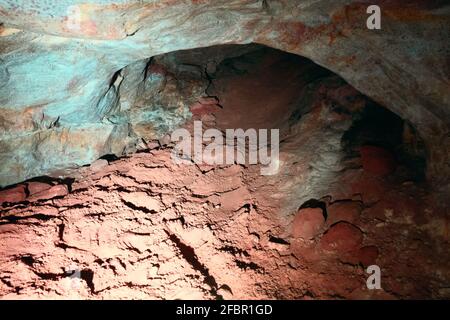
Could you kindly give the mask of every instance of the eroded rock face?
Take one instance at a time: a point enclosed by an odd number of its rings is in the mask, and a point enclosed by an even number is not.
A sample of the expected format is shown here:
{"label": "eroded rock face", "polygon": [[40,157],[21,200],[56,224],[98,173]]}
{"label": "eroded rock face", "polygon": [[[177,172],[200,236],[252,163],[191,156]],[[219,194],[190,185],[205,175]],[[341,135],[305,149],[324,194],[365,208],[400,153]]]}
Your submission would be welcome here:
{"label": "eroded rock face", "polygon": [[[130,66],[114,77],[115,82],[124,74],[140,80],[126,82],[126,75],[117,90],[128,89],[118,96],[121,106],[105,118],[126,120],[134,137],[143,137],[146,150],[120,158],[105,157],[88,166],[71,171],[70,179],[38,178],[0,191],[0,298],[167,299],[224,299],[397,298],[449,298],[449,291],[441,286],[450,280],[447,203],[438,201],[421,178],[423,150],[418,137],[407,122],[363,95],[335,74],[301,57],[265,47],[210,49],[206,80],[199,69],[202,49],[165,55]],[[174,145],[167,136],[148,142],[155,132],[169,130],[171,117],[180,106],[161,108],[181,98],[193,115],[184,126],[192,134],[194,121],[202,120],[204,128],[280,128],[280,165],[275,175],[261,176],[259,165],[175,163],[171,157]],[[367,290],[366,266],[378,264],[382,271],[382,290]],[[396,158],[394,169],[385,159]],[[156,119],[161,116],[153,126],[146,119]],[[377,152],[361,152],[364,148]]]}
{"label": "eroded rock face", "polygon": [[[236,165],[203,168],[193,165],[175,165],[170,159],[171,149],[159,148],[147,153],[140,153],[115,161],[95,172],[89,167],[82,168],[68,195],[46,192],[47,197],[29,198],[27,203],[11,203],[4,206],[0,219],[0,297],[7,299],[24,298],[47,299],[215,299],[339,299],[449,298],[449,291],[441,286],[450,280],[448,218],[442,208],[437,207],[426,191],[417,186],[386,182],[393,197],[380,200],[374,206],[370,202],[345,200],[352,195],[330,191],[327,196],[336,201],[323,200],[323,208],[305,208],[287,217],[281,214],[289,197],[280,197],[279,190],[286,181],[263,181],[258,171]],[[382,290],[367,290],[365,267],[378,264],[382,271]],[[348,221],[335,222],[337,212],[353,212],[356,204],[362,212]],[[368,179],[364,171],[359,170],[352,175],[354,180],[364,184]],[[366,200],[367,188],[360,188],[359,196]],[[323,209],[330,213],[324,225]],[[314,219],[305,219],[305,213]]]}
{"label": "eroded rock face", "polygon": [[[248,0],[220,1],[87,1],[81,4],[76,1],[20,1],[0,0],[0,40],[1,44],[0,61],[0,162],[0,185],[4,186],[58,169],[90,163],[104,154],[123,154],[140,148],[141,138],[155,137],[184,121],[189,115],[186,103],[170,75],[166,80],[164,70],[157,67],[150,68],[150,76],[146,72],[150,57],[173,51],[229,43],[259,43],[307,57],[340,75],[356,88],[409,121],[418,129],[429,149],[428,175],[436,186],[446,185],[449,159],[448,148],[449,107],[448,70],[449,7],[440,1],[387,1],[380,2],[383,12],[382,31],[371,31],[366,28],[366,3],[359,1],[252,1]],[[160,100],[164,108],[154,101],[137,109],[131,107],[139,93],[143,76],[147,88],[160,92],[159,88],[166,88]],[[215,70],[213,61],[207,64],[207,70]],[[175,95],[180,99],[169,99]]]}
{"label": "eroded rock face", "polygon": [[[449,267],[448,238],[449,109],[448,68],[450,7],[442,1],[377,1],[382,9],[382,31],[366,29],[367,1],[300,0],[135,1],[125,0],[48,1],[0,0],[0,187],[18,183],[0,191],[0,296],[7,298],[126,298],[189,299],[236,298],[448,298]],[[273,176],[261,176],[259,165],[176,165],[170,158],[173,144],[167,134],[181,126],[193,131],[193,120],[201,120],[206,128],[280,128],[280,166]],[[383,290],[367,291],[365,268],[373,263],[383,267]],[[23,181],[43,174],[51,176]]]}

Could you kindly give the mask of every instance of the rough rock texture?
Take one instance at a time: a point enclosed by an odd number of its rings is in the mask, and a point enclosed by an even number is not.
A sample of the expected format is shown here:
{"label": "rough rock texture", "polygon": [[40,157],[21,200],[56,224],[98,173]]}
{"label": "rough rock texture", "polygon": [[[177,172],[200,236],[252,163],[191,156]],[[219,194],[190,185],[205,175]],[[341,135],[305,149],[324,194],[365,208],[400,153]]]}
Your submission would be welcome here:
{"label": "rough rock texture", "polygon": [[306,208],[300,210],[295,217],[293,222],[292,231],[292,236],[296,238],[301,238],[307,240],[312,239],[319,234],[325,222],[325,218],[321,208]]}
{"label": "rough rock texture", "polygon": [[[185,120],[187,106],[172,99],[168,106],[153,102],[137,109],[130,108],[136,95],[133,91],[147,74],[143,71],[150,57],[173,51],[229,43],[259,43],[307,57],[340,75],[357,89],[406,119],[418,129],[428,148],[427,174],[434,186],[445,187],[448,183],[449,162],[449,92],[448,88],[449,6],[445,1],[373,1],[347,0],[331,1],[241,0],[187,1],[183,0],[147,1],[113,0],[57,1],[0,0],[0,162],[0,185],[5,186],[59,169],[90,163],[105,154],[123,154],[139,148],[141,137],[156,136]],[[367,5],[380,3],[383,11],[381,32],[366,29]],[[159,83],[160,69],[154,68],[144,82]],[[177,90],[169,83],[168,91]],[[159,119],[166,119],[158,129]]]}
{"label": "rough rock texture", "polygon": [[[192,120],[202,120],[205,128],[254,127],[281,129],[280,164],[277,175],[261,176],[259,165],[177,165],[171,158],[173,144],[165,138],[145,142],[146,149],[125,157],[74,170],[64,179],[38,178],[0,191],[0,296],[5,299],[17,298],[160,299],[259,299],[263,298],[296,299],[367,299],[449,298],[450,268],[448,199],[442,199],[443,194],[432,192],[420,175],[423,152],[417,134],[410,130],[409,124],[361,94],[337,76],[305,59],[270,49],[253,47],[237,54],[234,47],[226,56],[208,55],[221,62],[209,64],[206,86],[195,75],[199,50],[157,57],[148,66],[152,81],[159,82],[159,74],[168,74],[161,66],[173,66],[172,74],[185,74],[179,90],[201,88],[201,95],[192,95],[186,103],[194,116],[184,127],[193,130]],[[361,154],[361,148],[371,142],[395,155],[397,167],[382,176],[364,167],[366,161],[380,163],[379,153]],[[372,264],[380,265],[382,290],[367,290],[365,268]],[[168,59],[188,61],[187,65],[167,63]],[[137,94],[137,100],[146,99],[145,94]],[[305,219],[305,211],[316,219]]]}
{"label": "rough rock texture", "polygon": [[[71,193],[65,196],[49,195],[52,199],[5,206],[0,218],[0,296],[5,299],[17,298],[160,299],[243,299],[376,298],[380,299],[411,298],[449,298],[448,284],[450,280],[448,218],[441,208],[436,208],[426,192],[413,185],[389,184],[390,189],[395,195],[395,202],[383,198],[375,205],[355,200],[364,210],[352,223],[342,222],[323,228],[312,241],[290,235],[297,221],[281,214],[285,198],[277,197],[278,184],[261,181],[258,170],[235,165],[205,169],[192,165],[174,165],[170,158],[170,149],[155,149],[149,153],[141,153],[114,162],[97,173],[87,168],[80,170],[77,182],[71,184]],[[367,291],[365,267],[375,262],[382,270],[382,290]],[[358,171],[352,178],[365,184],[367,179],[363,171]],[[326,210],[336,206],[324,198]],[[261,182],[266,182],[266,192],[259,191]],[[410,197],[421,193],[420,200]],[[365,199],[365,189],[358,192]]]}

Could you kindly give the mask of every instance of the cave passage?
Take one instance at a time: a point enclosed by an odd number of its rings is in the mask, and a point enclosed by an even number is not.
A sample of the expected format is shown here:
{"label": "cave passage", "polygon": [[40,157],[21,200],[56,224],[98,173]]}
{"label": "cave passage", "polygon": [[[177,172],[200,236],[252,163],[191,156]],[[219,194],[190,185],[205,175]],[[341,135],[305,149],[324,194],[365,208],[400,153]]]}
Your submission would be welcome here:
{"label": "cave passage", "polygon": [[[115,128],[103,145],[84,144],[75,131],[65,132],[74,143],[59,154],[59,161],[42,167],[42,175],[30,175],[25,182],[11,183],[0,192],[0,297],[5,298],[160,299],[373,299],[448,297],[449,291],[437,284],[450,279],[449,269],[448,228],[445,211],[428,190],[425,177],[427,152],[422,139],[413,125],[361,93],[336,74],[303,57],[256,44],[217,46],[172,52],[136,62],[114,73],[95,107],[103,122]],[[182,128],[193,134],[194,121],[201,121],[205,129],[279,130],[279,165],[272,175],[261,175],[260,164],[238,164],[174,163],[172,153],[175,143],[170,137],[174,130]],[[69,166],[80,148],[87,152],[94,148],[101,149],[98,159],[90,164]],[[382,289],[370,290],[366,284],[368,266],[379,265],[383,276]],[[47,150],[37,140],[34,149]],[[55,125],[54,132],[62,129]]]}

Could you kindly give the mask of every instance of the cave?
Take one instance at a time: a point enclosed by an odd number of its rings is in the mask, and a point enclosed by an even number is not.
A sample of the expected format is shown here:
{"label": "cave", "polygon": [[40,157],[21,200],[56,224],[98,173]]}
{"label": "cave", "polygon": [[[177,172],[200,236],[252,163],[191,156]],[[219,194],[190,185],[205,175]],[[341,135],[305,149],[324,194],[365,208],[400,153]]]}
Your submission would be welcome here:
{"label": "cave", "polygon": [[[450,299],[449,204],[449,125],[448,58],[448,27],[448,6],[414,1],[406,9],[397,1],[383,3],[385,33],[365,29],[366,6],[354,0],[345,5],[321,1],[260,1],[208,2],[184,1],[115,4],[109,1],[87,4],[56,4],[54,9],[39,5],[0,3],[0,299],[287,300],[318,299]],[[75,12],[78,18],[76,28],[72,25]],[[403,39],[394,45],[390,37]]]}

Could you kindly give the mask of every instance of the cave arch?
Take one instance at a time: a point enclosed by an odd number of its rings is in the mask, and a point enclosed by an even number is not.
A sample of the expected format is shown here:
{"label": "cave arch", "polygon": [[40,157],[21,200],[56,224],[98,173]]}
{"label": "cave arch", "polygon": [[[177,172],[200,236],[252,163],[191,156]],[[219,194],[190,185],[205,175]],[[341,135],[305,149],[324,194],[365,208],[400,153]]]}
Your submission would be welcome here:
{"label": "cave arch", "polygon": [[[7,297],[35,296],[89,298],[225,299],[360,298],[446,298],[450,257],[448,249],[449,113],[448,69],[449,7],[442,1],[382,1],[383,29],[379,31],[366,29],[366,6],[359,0],[342,1],[230,0],[199,1],[183,0],[141,1],[125,0],[51,1],[0,1],[0,114],[0,188],[46,173],[60,177],[69,173],[51,170],[82,165],[73,172],[77,179],[33,179],[1,190],[0,243],[0,292]],[[283,173],[266,179],[245,166],[233,165],[213,169],[207,166],[175,166],[169,159],[168,139],[151,140],[179,125],[190,110],[194,116],[224,128],[244,124],[255,126],[280,125],[283,129],[281,159]],[[198,69],[191,62],[178,69],[171,59],[181,51],[220,45],[255,43],[283,51],[279,54],[301,62],[299,69],[269,62],[284,61],[251,56],[250,61],[265,62],[278,77],[267,78],[246,59]],[[383,292],[365,292],[365,267],[381,262],[390,271],[383,275]],[[265,102],[273,103],[266,114],[258,109],[263,99],[249,95],[248,83],[258,84]],[[319,79],[285,82],[278,79],[306,80],[297,72],[309,64]],[[404,167],[418,168],[419,177],[412,176],[408,170],[392,170],[404,158]],[[435,189],[422,183],[425,153],[428,179]],[[74,29],[71,12],[83,14]],[[129,154],[141,148],[143,152],[127,157],[100,156]],[[72,274],[81,276],[74,291]],[[236,116],[242,109],[248,110],[243,119]],[[195,100],[177,104],[185,96]]]}
{"label": "cave arch", "polygon": [[[39,3],[32,6],[23,1],[16,4],[21,10],[12,14],[9,2],[3,3],[1,18],[3,24],[1,41],[5,43],[1,56],[9,73],[26,75],[21,80],[13,75],[1,89],[1,104],[8,113],[5,120],[27,118],[11,132],[7,129],[1,140],[8,146],[16,133],[35,137],[36,127],[40,130],[51,125],[63,113],[59,123],[74,130],[95,130],[92,126],[99,118],[91,111],[109,86],[109,80],[116,71],[139,60],[171,51],[231,43],[258,43],[306,57],[338,74],[360,91],[407,120],[418,129],[426,144],[429,158],[427,171],[430,182],[438,187],[447,185],[448,160],[449,128],[447,62],[442,52],[448,52],[448,10],[442,3],[428,4],[418,1],[411,2],[407,9],[409,15],[416,15],[424,19],[406,20],[401,2],[390,2],[383,5],[383,34],[366,29],[366,6],[356,1],[343,5],[321,0],[313,5],[307,2],[261,1],[211,2],[202,4],[180,1],[170,2],[135,3],[124,1],[117,5],[114,1],[80,7],[84,17],[78,30],[67,28],[68,3],[55,3],[51,17],[44,12],[49,9]],[[23,70],[34,70],[39,74],[47,74],[40,81]],[[42,88],[52,88],[55,93],[50,100]],[[101,129],[114,136],[114,129],[106,126]],[[15,178],[8,172],[6,181],[15,182]],[[33,116],[25,116],[26,110],[31,107]],[[394,44],[388,40],[395,37],[402,40]],[[46,133],[47,139],[53,139],[52,134]],[[18,168],[20,172],[31,168]],[[56,68],[46,68],[47,64]]]}

